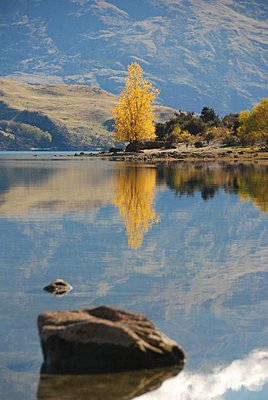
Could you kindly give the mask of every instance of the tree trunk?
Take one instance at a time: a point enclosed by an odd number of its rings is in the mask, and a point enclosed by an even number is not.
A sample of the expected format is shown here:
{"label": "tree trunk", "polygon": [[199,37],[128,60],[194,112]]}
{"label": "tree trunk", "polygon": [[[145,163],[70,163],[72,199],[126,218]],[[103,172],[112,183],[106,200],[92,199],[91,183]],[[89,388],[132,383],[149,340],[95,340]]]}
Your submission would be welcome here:
{"label": "tree trunk", "polygon": [[126,152],[139,152],[137,151],[141,150],[141,142],[140,142],[136,140],[135,140],[133,141],[132,141],[128,144],[126,148]]}

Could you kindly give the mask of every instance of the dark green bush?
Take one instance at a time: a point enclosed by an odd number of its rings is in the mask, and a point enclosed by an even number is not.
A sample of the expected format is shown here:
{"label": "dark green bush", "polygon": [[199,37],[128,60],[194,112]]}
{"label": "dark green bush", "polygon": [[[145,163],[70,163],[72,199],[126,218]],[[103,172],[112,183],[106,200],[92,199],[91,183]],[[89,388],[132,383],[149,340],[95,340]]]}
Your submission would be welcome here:
{"label": "dark green bush", "polygon": [[5,146],[16,149],[30,148],[34,147],[39,148],[45,148],[49,146],[52,140],[52,137],[49,132],[43,131],[38,127],[27,124],[21,122],[1,120],[0,123],[0,144],[1,148],[5,147]]}

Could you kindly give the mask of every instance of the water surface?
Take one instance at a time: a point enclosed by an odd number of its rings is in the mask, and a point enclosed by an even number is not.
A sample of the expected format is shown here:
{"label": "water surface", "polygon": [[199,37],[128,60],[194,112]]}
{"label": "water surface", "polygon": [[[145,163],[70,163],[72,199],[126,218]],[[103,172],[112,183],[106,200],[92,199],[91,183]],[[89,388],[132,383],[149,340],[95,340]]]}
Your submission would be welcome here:
{"label": "water surface", "polygon": [[[241,166],[194,164],[137,165],[89,159],[74,159],[68,156],[23,154],[0,156],[0,394],[7,399],[63,398],[108,399],[130,399],[142,394],[141,399],[172,400],[266,399],[268,395],[267,302],[268,272],[268,179],[267,168],[257,165]],[[188,358],[184,371],[172,378],[174,371],[159,371],[90,378],[86,383],[82,377],[65,378],[39,377],[42,357],[36,324],[38,314],[46,310],[60,310],[95,307],[102,304],[109,305],[144,314],[169,336],[179,342],[187,352]],[[74,287],[73,292],[59,298],[45,292],[41,289],[55,278],[63,278]],[[167,378],[161,387],[151,391]],[[118,381],[118,393],[114,383]]]}

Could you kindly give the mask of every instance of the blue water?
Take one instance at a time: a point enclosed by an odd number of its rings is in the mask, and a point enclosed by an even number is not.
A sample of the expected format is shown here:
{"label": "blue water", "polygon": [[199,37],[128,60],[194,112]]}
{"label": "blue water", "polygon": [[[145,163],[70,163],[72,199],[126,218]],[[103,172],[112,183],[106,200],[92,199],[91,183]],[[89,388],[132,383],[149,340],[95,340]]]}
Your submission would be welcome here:
{"label": "blue water", "polygon": [[[103,304],[114,306],[143,314],[150,319],[167,335],[176,340],[184,347],[188,358],[184,371],[177,376],[164,382],[157,390],[143,394],[142,399],[239,400],[267,398],[268,366],[267,332],[268,242],[268,192],[266,167],[174,164],[170,165],[144,166],[90,159],[58,158],[33,157],[31,152],[20,158],[0,154],[0,394],[6,399],[31,399],[40,398],[62,398],[39,375],[42,358],[36,323],[38,314],[46,310],[62,310],[94,307]],[[58,298],[41,289],[55,278],[63,278],[75,288],[68,295]],[[106,399],[123,397],[112,397],[110,384],[102,384],[103,390],[100,397],[80,397]],[[72,381],[67,398],[78,398],[76,384]]]}

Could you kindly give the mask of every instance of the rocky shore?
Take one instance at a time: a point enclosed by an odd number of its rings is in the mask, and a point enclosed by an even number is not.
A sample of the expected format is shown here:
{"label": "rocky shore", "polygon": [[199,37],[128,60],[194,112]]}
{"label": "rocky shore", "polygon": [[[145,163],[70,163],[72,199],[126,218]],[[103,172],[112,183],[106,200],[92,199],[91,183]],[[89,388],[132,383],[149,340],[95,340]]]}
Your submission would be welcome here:
{"label": "rocky shore", "polygon": [[180,148],[165,150],[160,149],[148,150],[144,150],[138,153],[130,153],[122,151],[109,151],[96,154],[82,152],[74,155],[77,157],[94,157],[108,159],[112,161],[143,162],[141,163],[154,163],[158,161],[177,161],[186,162],[191,161],[195,162],[203,161],[207,162],[214,161],[231,162],[235,163],[239,162],[268,163],[268,149],[244,148],[219,148],[207,147],[200,149],[182,147]]}

